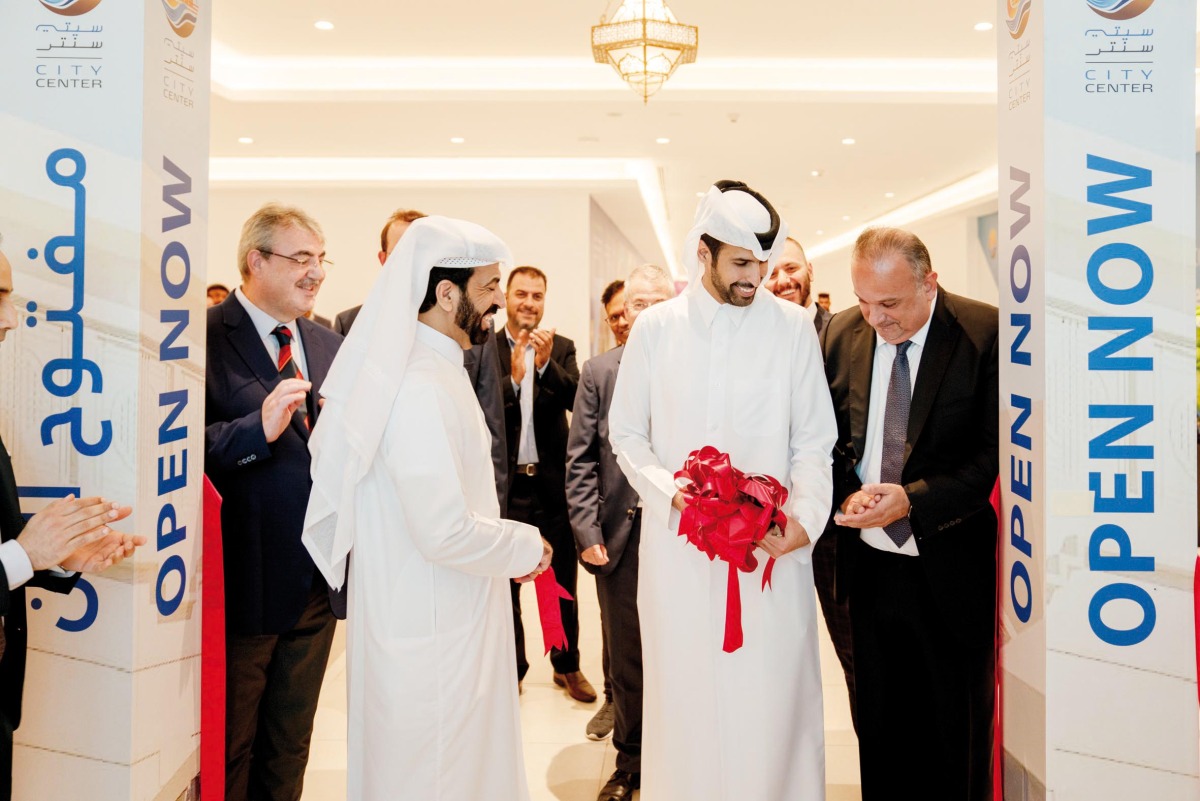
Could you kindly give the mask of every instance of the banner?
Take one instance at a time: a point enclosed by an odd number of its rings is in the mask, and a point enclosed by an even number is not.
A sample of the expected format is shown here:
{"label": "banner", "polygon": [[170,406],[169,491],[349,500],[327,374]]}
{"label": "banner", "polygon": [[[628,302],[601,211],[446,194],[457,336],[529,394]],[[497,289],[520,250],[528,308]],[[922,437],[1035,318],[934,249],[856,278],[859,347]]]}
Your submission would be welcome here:
{"label": "banner", "polygon": [[1195,4],[1168,0],[1005,0],[999,3],[999,259],[1002,343],[1000,372],[1002,524],[1001,614],[1005,799],[1194,799],[1200,794],[1192,588],[1196,541],[1193,336],[1195,207]]}
{"label": "banner", "polygon": [[69,596],[30,591],[30,642],[24,718],[16,734],[14,798],[180,799],[194,796],[199,765],[201,479],[203,464],[204,305],[210,52],[209,11],[192,0],[7,0],[0,29],[0,72],[6,79],[0,98],[0,247],[12,264],[21,323],[0,352],[0,432],[12,451],[25,513],[67,493],[97,494],[135,506],[123,528],[149,536],[135,558],[101,575],[84,577]]}

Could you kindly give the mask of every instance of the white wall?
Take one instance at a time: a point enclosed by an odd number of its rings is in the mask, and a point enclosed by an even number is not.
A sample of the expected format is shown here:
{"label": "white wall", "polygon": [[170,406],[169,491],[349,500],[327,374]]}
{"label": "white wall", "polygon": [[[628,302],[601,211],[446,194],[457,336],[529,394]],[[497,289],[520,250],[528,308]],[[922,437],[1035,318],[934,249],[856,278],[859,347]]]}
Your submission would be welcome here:
{"label": "white wall", "polygon": [[[940,284],[947,291],[981,300],[994,305],[998,304],[998,289],[985,257],[977,232],[977,217],[996,212],[995,200],[947,215],[917,222],[904,227],[919,236],[930,252],[932,263]],[[831,293],[831,309],[835,312],[856,304],[849,273],[850,246],[841,250],[813,259],[814,275],[813,296],[822,291]]]}
{"label": "white wall", "polygon": [[543,325],[575,340],[581,360],[590,352],[589,322],[592,302],[589,283],[590,197],[585,189],[483,188],[403,188],[371,186],[258,186],[247,188],[214,184],[211,191],[209,238],[209,280],[233,287],[239,283],[236,261],[236,249],[242,223],[260,205],[271,200],[299,206],[313,216],[324,229],[328,256],[335,263],[319,293],[317,311],[328,318],[363,301],[380,269],[377,258],[380,228],[393,210],[402,207],[471,220],[490,229],[508,243],[518,264],[532,264],[544,270],[550,277]]}

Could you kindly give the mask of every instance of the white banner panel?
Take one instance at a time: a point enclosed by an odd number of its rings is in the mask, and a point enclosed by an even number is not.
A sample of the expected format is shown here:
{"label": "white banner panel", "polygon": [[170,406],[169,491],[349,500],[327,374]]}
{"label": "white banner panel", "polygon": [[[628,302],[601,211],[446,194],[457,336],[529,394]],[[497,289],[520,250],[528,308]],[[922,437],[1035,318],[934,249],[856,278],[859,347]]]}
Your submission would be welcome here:
{"label": "white banner panel", "polygon": [[999,63],[1000,115],[1001,474],[1003,498],[1001,621],[1005,799],[1195,799],[1200,794],[1192,580],[1196,556],[1194,311],[1195,167],[1195,3],[1170,0],[1006,0],[1000,3]]}
{"label": "white banner panel", "polygon": [[0,247],[11,260],[22,323],[0,354],[0,431],[14,458],[26,513],[65,493],[99,494],[134,505],[135,514],[123,525],[150,538],[134,559],[100,576],[85,577],[70,596],[30,591],[30,642],[24,718],[16,734],[14,798],[179,799],[194,793],[199,761],[201,480],[203,463],[204,288],[205,284],[210,15],[193,0],[6,0],[0,30],[0,73],[7,77],[0,98]]}

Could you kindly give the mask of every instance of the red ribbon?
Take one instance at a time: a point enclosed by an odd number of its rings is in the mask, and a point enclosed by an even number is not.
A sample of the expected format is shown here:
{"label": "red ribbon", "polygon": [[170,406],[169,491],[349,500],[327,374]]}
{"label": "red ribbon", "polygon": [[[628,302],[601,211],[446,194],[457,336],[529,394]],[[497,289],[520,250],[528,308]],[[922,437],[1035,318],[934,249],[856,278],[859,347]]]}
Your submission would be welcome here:
{"label": "red ribbon", "polygon": [[568,646],[567,638],[562,621],[560,599],[569,601],[574,599],[567,590],[557,583],[553,568],[549,568],[533,581],[537,595],[539,614],[546,655],[554,648],[565,651]]}
{"label": "red ribbon", "polygon": [[[740,587],[738,571],[751,572],[758,568],[754,548],[773,526],[786,527],[787,519],[782,510],[789,493],[776,479],[766,475],[745,473],[732,466],[729,456],[708,445],[689,454],[682,469],[674,475],[681,484],[686,503],[679,526],[679,534],[712,560],[719,559],[728,563],[727,604],[723,650],[730,654],[742,646]],[[763,574],[762,589],[770,587],[775,559],[770,557]]]}

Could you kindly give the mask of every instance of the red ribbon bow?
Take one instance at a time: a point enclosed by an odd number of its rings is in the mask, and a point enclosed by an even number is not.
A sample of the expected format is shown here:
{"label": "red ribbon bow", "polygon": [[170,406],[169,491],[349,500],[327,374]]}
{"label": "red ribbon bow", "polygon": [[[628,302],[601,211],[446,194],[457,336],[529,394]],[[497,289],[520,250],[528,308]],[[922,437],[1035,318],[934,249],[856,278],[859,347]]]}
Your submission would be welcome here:
{"label": "red ribbon bow", "polygon": [[549,568],[535,578],[534,583],[537,595],[539,614],[546,655],[554,648],[565,651],[568,646],[567,638],[562,621],[560,599],[573,600],[571,594],[557,582],[553,568]]}
{"label": "red ribbon bow", "polygon": [[[741,607],[738,571],[752,572],[758,567],[754,547],[773,526],[786,527],[787,519],[782,510],[789,493],[775,478],[766,475],[745,473],[732,466],[729,456],[710,445],[689,454],[682,469],[675,474],[686,501],[678,532],[711,560],[720,559],[728,564],[727,604],[723,650],[730,654],[742,646]],[[764,571],[762,589],[769,588],[775,559],[770,558]]]}

